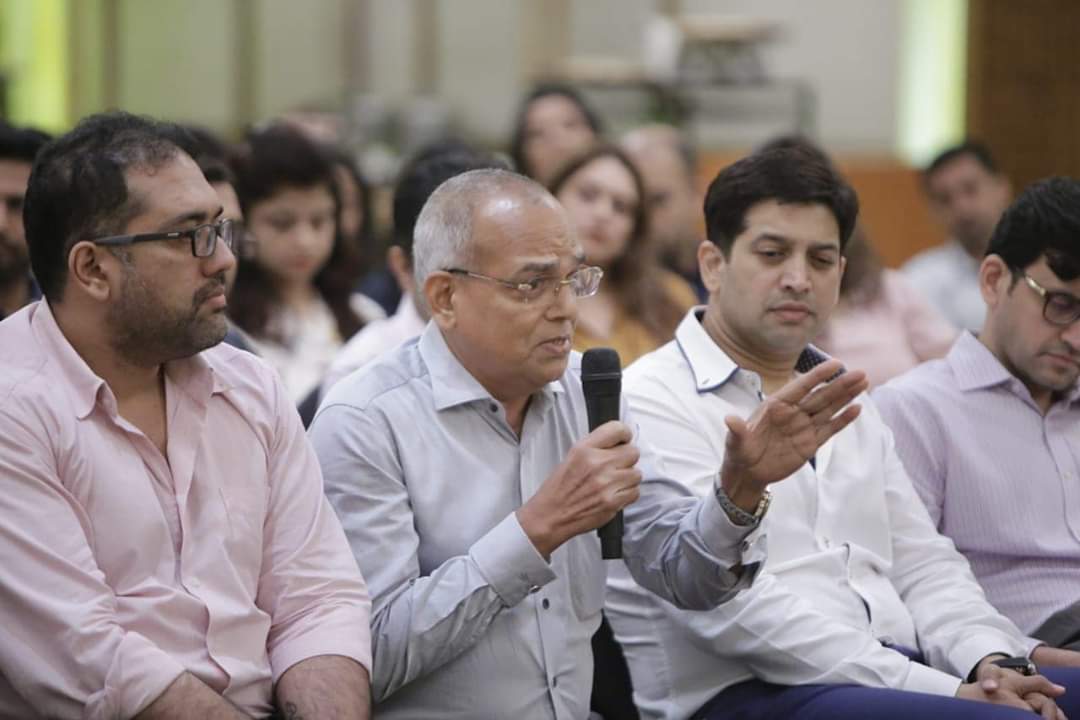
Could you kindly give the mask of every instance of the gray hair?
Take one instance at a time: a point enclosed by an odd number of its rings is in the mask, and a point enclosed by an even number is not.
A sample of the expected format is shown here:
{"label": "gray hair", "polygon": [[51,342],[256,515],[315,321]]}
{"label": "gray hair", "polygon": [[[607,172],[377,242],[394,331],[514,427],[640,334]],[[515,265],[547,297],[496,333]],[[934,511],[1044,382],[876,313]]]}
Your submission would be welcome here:
{"label": "gray hair", "polygon": [[504,169],[486,168],[466,172],[448,179],[435,190],[424,205],[417,220],[414,232],[413,261],[418,295],[422,295],[423,284],[431,273],[454,267],[467,267],[472,259],[472,230],[474,214],[486,203],[495,197],[510,196],[531,202],[551,204],[557,208],[557,202],[543,186],[524,176]]}

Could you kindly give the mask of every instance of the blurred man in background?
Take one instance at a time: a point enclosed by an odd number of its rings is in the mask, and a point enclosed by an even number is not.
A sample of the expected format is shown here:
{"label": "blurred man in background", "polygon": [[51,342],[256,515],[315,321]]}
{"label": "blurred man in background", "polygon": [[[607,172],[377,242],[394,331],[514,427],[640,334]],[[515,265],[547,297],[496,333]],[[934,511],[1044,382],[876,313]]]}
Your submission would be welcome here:
{"label": "blurred man in background", "polygon": [[979,288],[979,267],[996,224],[1009,203],[1011,196],[1011,184],[998,168],[988,149],[980,143],[969,141],[944,150],[932,161],[923,174],[924,186],[932,209],[950,236],[945,244],[922,252],[908,261],[903,268],[909,282],[956,327],[973,331],[982,326],[986,310]]}
{"label": "blurred man in background", "polygon": [[26,304],[40,296],[36,283],[32,280],[23,224],[23,200],[34,159],[37,153],[49,140],[49,135],[33,129],[15,127],[0,121],[0,320],[14,312]]}
{"label": "blurred man in background", "polygon": [[679,130],[669,125],[655,124],[641,127],[631,131],[622,138],[621,145],[640,171],[645,187],[649,229],[652,243],[663,264],[691,283],[700,299],[704,300],[707,294],[701,281],[697,263],[697,247],[703,238],[699,225],[700,210],[703,198],[697,184],[697,165],[695,150]]}

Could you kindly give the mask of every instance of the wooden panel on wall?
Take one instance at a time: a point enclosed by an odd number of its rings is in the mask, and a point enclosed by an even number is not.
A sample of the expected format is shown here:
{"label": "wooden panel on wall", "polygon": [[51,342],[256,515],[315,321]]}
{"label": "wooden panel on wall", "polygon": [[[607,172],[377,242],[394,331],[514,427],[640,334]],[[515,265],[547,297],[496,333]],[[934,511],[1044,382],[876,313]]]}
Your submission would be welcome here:
{"label": "wooden panel on wall", "polygon": [[1051,175],[1080,176],[1080,41],[1080,3],[1075,0],[969,0],[968,42],[967,128],[969,135],[986,142],[1018,190],[1034,180]]}

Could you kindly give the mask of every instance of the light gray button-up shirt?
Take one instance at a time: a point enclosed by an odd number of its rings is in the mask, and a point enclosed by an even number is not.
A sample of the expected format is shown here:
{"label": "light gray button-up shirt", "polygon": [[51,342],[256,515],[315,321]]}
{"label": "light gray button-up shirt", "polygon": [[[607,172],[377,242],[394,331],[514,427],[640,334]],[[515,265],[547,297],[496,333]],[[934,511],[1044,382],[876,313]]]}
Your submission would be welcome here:
{"label": "light gray button-up shirt", "polygon": [[[517,521],[515,510],[534,494],[589,428],[580,381],[580,355],[574,354],[567,373],[532,396],[519,440],[508,424],[502,408],[453,356],[436,325],[429,324],[422,336],[334,386],[309,431],[325,476],[327,494],[339,515],[373,597],[373,696],[379,718],[491,718],[580,720],[587,717],[592,677],[591,637],[599,623],[606,574],[595,532],[575,537],[553,553],[549,564],[534,548]],[[751,582],[764,558],[761,536],[731,524],[711,494],[701,502],[687,488],[656,476],[649,449],[637,438],[644,478],[640,499],[625,511],[625,561],[640,582],[672,602],[697,609],[715,606]]]}

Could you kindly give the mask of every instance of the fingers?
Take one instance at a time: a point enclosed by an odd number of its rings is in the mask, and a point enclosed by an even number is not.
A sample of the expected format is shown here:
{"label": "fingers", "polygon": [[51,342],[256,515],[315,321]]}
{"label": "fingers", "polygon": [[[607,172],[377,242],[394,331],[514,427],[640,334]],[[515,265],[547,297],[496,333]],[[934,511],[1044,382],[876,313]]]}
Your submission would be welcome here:
{"label": "fingers", "polygon": [[631,442],[633,434],[629,426],[618,420],[605,423],[591,432],[580,441],[581,446],[603,449],[614,447],[618,445]]}
{"label": "fingers", "polygon": [[749,431],[746,421],[739,417],[734,415],[728,415],[723,419],[729,431],[726,441],[728,452],[738,447],[744,440]]}
{"label": "fingers", "polygon": [[818,365],[808,372],[796,378],[782,387],[774,396],[778,399],[794,404],[798,404],[817,386],[827,382],[844,369],[840,361],[833,359]]}
{"label": "fingers", "polygon": [[831,437],[839,432],[857,418],[861,412],[861,405],[856,405],[847,406],[842,412],[831,419],[827,424],[820,427],[817,434],[818,447]]}
{"label": "fingers", "polygon": [[1054,701],[1041,693],[1032,693],[1025,696],[1024,699],[1036,713],[1046,720],[1060,720],[1065,717]]}
{"label": "fingers", "polygon": [[800,409],[812,415],[821,413],[828,417],[832,416],[861,393],[866,391],[868,384],[865,373],[858,371],[846,373],[826,384],[815,389],[806,396],[799,404]]}
{"label": "fingers", "polygon": [[1039,693],[1051,698],[1057,698],[1064,694],[1066,690],[1063,686],[1058,685],[1041,675],[1033,675],[1031,676],[1020,676],[1016,678],[1010,678],[1009,685],[1009,690],[1022,697],[1026,696],[1033,693]]}

